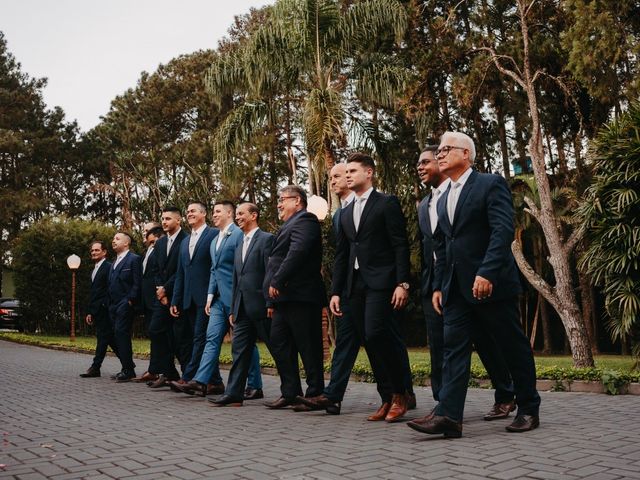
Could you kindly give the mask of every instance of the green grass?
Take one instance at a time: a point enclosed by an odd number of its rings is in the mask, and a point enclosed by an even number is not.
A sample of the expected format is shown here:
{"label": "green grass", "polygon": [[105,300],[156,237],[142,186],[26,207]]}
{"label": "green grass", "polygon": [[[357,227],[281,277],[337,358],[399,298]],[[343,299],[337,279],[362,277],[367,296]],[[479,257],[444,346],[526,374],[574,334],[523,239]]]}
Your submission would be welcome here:
{"label": "green grass", "polygon": [[[595,358],[596,365],[595,369],[574,369],[571,357],[562,355],[536,355],[535,359],[538,378],[556,379],[591,380],[600,381],[603,372],[615,371],[628,381],[640,381],[640,373],[632,371],[635,365],[634,358],[630,356],[610,355],[600,355]],[[0,332],[0,339],[41,346],[50,346],[92,353],[95,347],[95,337],[77,337],[75,343],[71,343],[68,336],[55,336],[35,335],[5,332]],[[409,352],[410,364],[416,381],[422,381],[430,375],[430,363],[428,349],[412,348]],[[360,375],[366,380],[372,379],[369,363],[365,352],[361,349],[354,367],[354,373]],[[134,354],[143,357],[149,357],[149,339],[132,339]],[[482,379],[488,378],[486,372],[477,355],[473,353],[471,370],[473,378]],[[261,360],[261,366],[266,367],[275,367],[274,361],[264,344],[258,344]],[[222,346],[220,359],[221,363],[231,363],[231,345],[225,342]],[[329,370],[331,364],[327,363],[324,370]]]}

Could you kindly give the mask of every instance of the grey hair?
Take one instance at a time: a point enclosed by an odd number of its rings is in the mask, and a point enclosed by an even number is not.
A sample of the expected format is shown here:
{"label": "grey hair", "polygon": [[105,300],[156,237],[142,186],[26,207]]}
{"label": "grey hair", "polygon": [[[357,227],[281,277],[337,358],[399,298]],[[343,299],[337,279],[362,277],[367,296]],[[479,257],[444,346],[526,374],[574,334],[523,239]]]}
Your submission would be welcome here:
{"label": "grey hair", "polygon": [[306,208],[307,206],[307,198],[306,191],[300,187],[296,185],[288,185],[280,189],[279,194],[283,195],[282,194],[300,197],[303,207]]}
{"label": "grey hair", "polygon": [[469,149],[469,158],[471,163],[475,162],[476,155],[476,151],[474,142],[472,138],[464,133],[458,132],[447,131],[442,135],[441,139],[444,139],[446,137],[451,137],[465,144],[465,148]]}

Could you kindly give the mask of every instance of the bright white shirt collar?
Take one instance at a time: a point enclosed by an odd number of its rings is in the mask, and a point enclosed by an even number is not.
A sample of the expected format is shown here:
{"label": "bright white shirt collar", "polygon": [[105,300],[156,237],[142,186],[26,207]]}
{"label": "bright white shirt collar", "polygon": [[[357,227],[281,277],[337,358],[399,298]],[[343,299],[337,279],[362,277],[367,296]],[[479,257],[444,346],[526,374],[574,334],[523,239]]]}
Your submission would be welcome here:
{"label": "bright white shirt collar", "polygon": [[194,232],[198,237],[203,232],[207,225],[204,222],[204,224],[195,230],[192,230],[191,235],[194,235]]}
{"label": "bright white shirt collar", "polygon": [[473,171],[471,167],[469,167],[457,181],[457,182],[460,186],[461,189],[463,187]]}
{"label": "bright white shirt collar", "polygon": [[127,251],[121,252],[121,253],[117,255],[116,259],[119,260],[123,259],[129,252],[129,250],[125,250]]}
{"label": "bright white shirt collar", "polygon": [[259,230],[259,227],[256,227],[250,231],[246,234],[245,233],[245,238],[247,238],[250,240],[252,239],[256,231]]}
{"label": "bright white shirt collar", "polygon": [[106,259],[106,257],[102,259],[99,262],[95,263],[94,270],[96,270],[97,271],[104,262]]}
{"label": "bright white shirt collar", "polygon": [[374,188],[373,189],[373,186],[367,190],[360,196],[359,197],[354,193],[355,198],[356,198],[359,200],[367,200]]}
{"label": "bright white shirt collar", "polygon": [[178,230],[172,235],[168,235],[168,241],[174,241],[179,233],[180,233],[181,229],[182,228],[178,228]]}
{"label": "bright white shirt collar", "polygon": [[432,189],[434,192],[438,192],[438,196],[442,195],[446,190],[448,188],[451,181],[448,177],[437,187],[433,187]]}
{"label": "bright white shirt collar", "polygon": [[344,208],[350,204],[353,200],[355,196],[355,194],[356,193],[352,192],[344,199],[342,199],[340,200],[341,204],[341,208]]}

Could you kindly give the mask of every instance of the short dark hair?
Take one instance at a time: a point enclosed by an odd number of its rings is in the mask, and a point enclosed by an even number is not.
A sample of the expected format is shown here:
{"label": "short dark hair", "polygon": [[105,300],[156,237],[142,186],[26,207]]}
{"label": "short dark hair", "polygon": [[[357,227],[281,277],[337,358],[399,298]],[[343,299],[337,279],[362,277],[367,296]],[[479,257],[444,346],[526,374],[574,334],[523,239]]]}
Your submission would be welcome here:
{"label": "short dark hair", "polygon": [[347,163],[353,162],[360,163],[362,166],[370,168],[375,171],[376,166],[374,161],[372,157],[364,153],[359,152],[355,152],[350,154],[347,159]]}
{"label": "short dark hair", "polygon": [[222,205],[230,208],[235,215],[236,206],[232,201],[228,200],[223,200],[215,201],[214,206],[218,205]]}
{"label": "short dark hair", "polygon": [[193,205],[191,204],[199,205],[206,215],[207,211],[207,206],[202,202],[198,200],[192,200],[188,202],[187,205]]}
{"label": "short dark hair", "polygon": [[129,239],[129,245],[133,245],[133,236],[127,232],[125,231],[120,230],[116,232],[116,236],[117,234],[121,234],[125,236]]}
{"label": "short dark hair", "polygon": [[430,145],[426,145],[421,152],[421,154],[427,152],[434,152],[434,153],[438,150],[439,146],[440,145],[428,144]]}
{"label": "short dark hair", "polygon": [[243,202],[239,204],[242,205],[246,205],[248,209],[249,213],[255,213],[256,215],[256,220],[260,220],[260,211],[256,204],[246,201],[248,202]]}
{"label": "short dark hair", "polygon": [[165,234],[164,230],[160,227],[154,227],[148,231],[145,238],[146,238],[147,240],[150,235],[156,236],[154,237],[159,238]]}
{"label": "short dark hair", "polygon": [[279,193],[286,193],[291,195],[300,197],[303,207],[306,208],[307,206],[307,198],[306,191],[297,185],[288,185],[280,189]]}
{"label": "short dark hair", "polygon": [[91,247],[95,244],[99,244],[101,248],[101,250],[106,251],[107,249],[107,243],[101,240],[93,240],[90,244],[89,246]]}
{"label": "short dark hair", "polygon": [[169,212],[176,213],[182,216],[182,212],[181,211],[178,207],[172,206],[166,206],[162,209],[162,213]]}

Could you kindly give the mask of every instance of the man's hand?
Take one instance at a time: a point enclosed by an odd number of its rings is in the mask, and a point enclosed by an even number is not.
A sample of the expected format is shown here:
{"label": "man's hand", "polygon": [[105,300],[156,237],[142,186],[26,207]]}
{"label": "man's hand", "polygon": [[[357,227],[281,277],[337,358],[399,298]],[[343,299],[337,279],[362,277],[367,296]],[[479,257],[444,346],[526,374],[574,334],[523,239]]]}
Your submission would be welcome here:
{"label": "man's hand", "polygon": [[488,280],[480,276],[476,276],[472,289],[473,297],[479,300],[485,299],[491,296],[493,288],[492,283]]}
{"label": "man's hand", "polygon": [[211,306],[212,300],[210,300],[208,299],[205,306],[205,314],[208,316],[210,316],[211,312]]}
{"label": "man's hand", "polygon": [[408,291],[401,286],[397,286],[394,291],[392,297],[391,302],[395,310],[398,310],[404,307],[408,302],[409,295]]}
{"label": "man's hand", "polygon": [[440,315],[442,315],[442,292],[440,291],[434,291],[432,295],[432,305],[435,311]]}
{"label": "man's hand", "polygon": [[167,297],[165,296],[159,300],[161,305],[166,306],[169,304],[169,301]]}
{"label": "man's hand", "polygon": [[279,297],[280,293],[278,289],[274,287],[270,286],[269,289],[268,293],[270,298],[274,298],[274,299]]}
{"label": "man's hand", "polygon": [[93,323],[92,315],[91,314],[87,314],[85,320],[86,324],[88,325],[92,325]]}
{"label": "man's hand", "polygon": [[170,310],[171,317],[172,316],[177,318],[180,314],[178,307],[175,305],[171,305]]}
{"label": "man's hand", "polygon": [[273,307],[268,307],[267,310],[267,314],[266,312],[267,318],[271,319],[273,317],[274,309]]}
{"label": "man's hand", "polygon": [[161,302],[162,299],[166,297],[166,292],[163,286],[157,286],[156,289],[156,295],[159,301],[160,300]]}
{"label": "man's hand", "polygon": [[332,314],[340,318],[343,314],[340,307],[340,297],[337,295],[333,295],[330,300],[329,307]]}

